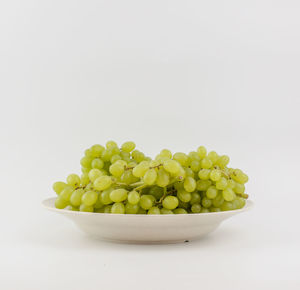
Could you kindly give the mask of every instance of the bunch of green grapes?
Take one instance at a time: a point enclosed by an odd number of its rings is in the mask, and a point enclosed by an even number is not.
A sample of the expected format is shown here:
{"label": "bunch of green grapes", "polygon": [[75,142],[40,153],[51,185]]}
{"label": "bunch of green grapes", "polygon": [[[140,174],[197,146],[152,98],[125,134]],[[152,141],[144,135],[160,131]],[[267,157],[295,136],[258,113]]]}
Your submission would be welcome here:
{"label": "bunch of green grapes", "polygon": [[75,211],[122,214],[178,214],[215,212],[239,209],[245,207],[245,200],[249,197],[245,192],[245,184],[248,180],[248,176],[241,170],[228,167],[229,159],[228,155],[219,155],[214,151],[207,153],[206,147],[200,146],[198,149],[187,154],[180,152],[173,154],[168,149],[163,149],[153,160],[137,150],[134,142],[126,142],[120,147],[113,141],[107,141],[106,147],[97,144],[86,150],[84,156],[80,161],[82,173],[80,177],[76,174],[71,174],[67,177],[66,182],[54,182],[53,189],[58,195],[55,202],[56,208],[61,209],[67,208]]}

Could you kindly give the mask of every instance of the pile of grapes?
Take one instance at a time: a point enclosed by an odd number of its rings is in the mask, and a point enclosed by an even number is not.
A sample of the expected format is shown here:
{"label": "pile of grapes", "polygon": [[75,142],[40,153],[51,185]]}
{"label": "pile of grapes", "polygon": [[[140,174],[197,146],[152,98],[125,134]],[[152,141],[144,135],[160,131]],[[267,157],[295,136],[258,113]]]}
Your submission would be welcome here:
{"label": "pile of grapes", "polygon": [[85,151],[85,156],[81,159],[82,173],[81,177],[75,174],[70,174],[65,182],[54,182],[53,189],[58,195],[55,202],[56,208],[61,209],[67,208],[75,211],[120,214],[178,214],[215,212],[233,210],[243,208],[248,197],[246,193],[244,184],[248,181],[248,176],[240,170],[227,167],[230,158],[225,155],[219,155],[214,151],[209,152],[202,146],[188,154],[178,152],[173,155],[169,150],[163,149],[153,160],[137,150],[135,150],[135,142],[125,142],[120,149],[114,141],[108,141],[105,146],[95,145]]}

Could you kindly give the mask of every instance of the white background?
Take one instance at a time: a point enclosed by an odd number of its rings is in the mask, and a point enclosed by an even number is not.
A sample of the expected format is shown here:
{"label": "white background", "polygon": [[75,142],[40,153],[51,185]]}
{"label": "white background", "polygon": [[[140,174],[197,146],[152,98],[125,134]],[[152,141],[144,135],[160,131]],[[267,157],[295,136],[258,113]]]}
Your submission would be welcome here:
{"label": "white background", "polygon": [[[299,173],[300,121],[299,113],[300,105],[300,33],[299,2],[295,0],[211,1],[139,1],[135,0],[89,1],[69,0],[37,1],[3,1],[0,5],[0,120],[1,132],[0,171],[1,175],[0,240],[0,290],[95,289],[300,289]],[[52,182],[65,178],[68,173],[79,172],[79,160],[85,148],[95,143],[104,143],[110,139],[118,141],[135,140],[140,149],[152,156],[165,146],[173,151],[190,151],[201,145],[231,157],[231,166],[243,169],[250,177],[247,191],[256,205],[254,210],[228,220],[214,233],[199,242],[161,246],[112,244],[91,240],[79,232],[69,220],[41,208],[40,201],[55,194],[51,191]]]}

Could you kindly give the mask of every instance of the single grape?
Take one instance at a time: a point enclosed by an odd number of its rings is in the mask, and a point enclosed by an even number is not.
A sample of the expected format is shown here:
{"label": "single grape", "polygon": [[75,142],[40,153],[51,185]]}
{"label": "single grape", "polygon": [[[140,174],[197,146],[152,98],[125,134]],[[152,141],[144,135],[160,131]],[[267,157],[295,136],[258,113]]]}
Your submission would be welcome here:
{"label": "single grape", "polygon": [[67,186],[67,184],[63,182],[57,181],[59,182],[55,182],[53,185],[53,189],[57,194],[58,196]]}
{"label": "single grape", "polygon": [[201,165],[200,161],[196,160],[194,160],[190,163],[190,167],[192,171],[197,172],[200,170],[201,166]]}
{"label": "single grape", "polygon": [[234,192],[231,188],[225,188],[227,189],[223,190],[222,194],[225,201],[233,201],[236,197],[235,193]]}
{"label": "single grape", "polygon": [[185,177],[190,177],[194,178],[195,176],[195,175],[192,169],[188,167],[186,167],[184,168],[185,172]]}
{"label": "single grape", "polygon": [[98,194],[94,191],[86,191],[88,192],[84,193],[81,200],[83,204],[87,206],[91,206],[95,204],[98,198]]}
{"label": "single grape", "polygon": [[124,214],[125,212],[125,208],[124,204],[120,202],[117,202],[113,204],[111,208],[111,213],[114,214]]}
{"label": "single grape", "polygon": [[212,205],[212,200],[206,197],[205,196],[202,200],[202,202],[201,202],[203,207],[208,208]]}
{"label": "single grape", "polygon": [[104,190],[110,187],[112,183],[112,180],[110,176],[101,176],[97,178],[94,182],[94,188],[99,191]]}
{"label": "single grape", "polygon": [[78,189],[72,192],[74,193],[71,194],[70,201],[71,205],[75,206],[76,207],[80,206],[81,202],[81,199],[83,195],[86,192],[82,189]]}
{"label": "single grape", "polygon": [[71,206],[70,209],[72,211],[79,211],[79,207],[77,207]]}
{"label": "single grape", "polygon": [[238,194],[241,194],[245,192],[245,186],[244,184],[236,183],[235,182],[235,186],[233,190]]}
{"label": "single grape", "polygon": [[207,198],[212,199],[216,198],[216,197],[218,193],[218,191],[215,186],[211,186],[207,189],[206,194]]}
{"label": "single grape", "polygon": [[212,152],[209,152],[207,156],[211,161],[214,165],[217,161],[218,161],[219,157],[217,153],[214,151],[210,151]]}
{"label": "single grape", "polygon": [[167,209],[173,210],[174,209],[178,206],[178,201],[177,197],[173,196],[168,196],[166,197],[165,197],[162,203],[163,207]]}
{"label": "single grape", "polygon": [[111,204],[113,202],[110,198],[110,194],[113,190],[113,188],[109,188],[105,190],[100,194],[101,198],[101,202],[105,205]]}
{"label": "single grape", "polygon": [[196,182],[196,186],[197,190],[202,191],[206,191],[209,187],[211,185],[211,181],[209,180],[199,180]]}
{"label": "single grape", "polygon": [[102,153],[105,149],[102,145],[96,144],[94,145],[90,148],[91,154],[93,157],[100,157]]}
{"label": "single grape", "polygon": [[172,158],[172,154],[170,150],[166,149],[163,149],[162,151],[161,149],[160,156],[169,158],[170,160]]}
{"label": "single grape", "polygon": [[207,169],[201,169],[198,173],[198,177],[203,180],[208,180],[210,178],[210,174],[211,170]]}
{"label": "single grape", "polygon": [[100,207],[102,208],[98,208],[96,209],[95,207],[94,212],[99,213],[104,213],[105,207]]}
{"label": "single grape", "polygon": [[187,214],[188,213],[185,209],[181,208],[177,208],[174,210],[174,214]]}
{"label": "single grape", "polygon": [[91,168],[91,164],[93,160],[93,158],[91,157],[84,156],[86,157],[83,157],[80,161],[81,166],[85,168]]}
{"label": "single grape", "polygon": [[165,187],[169,184],[170,180],[170,177],[168,173],[162,168],[161,168],[157,171],[157,175],[156,184],[161,187]]}
{"label": "single grape", "polygon": [[84,187],[88,185],[90,181],[88,173],[85,173],[81,175],[81,183],[80,181],[81,186],[82,186]]}
{"label": "single grape", "polygon": [[107,150],[108,149],[112,147],[117,147],[117,143],[115,141],[109,140],[111,141],[107,141],[106,146]]}
{"label": "single grape", "polygon": [[137,214],[147,214],[147,211],[144,209],[140,207],[139,208]]}
{"label": "single grape", "polygon": [[199,148],[198,146],[197,152],[199,157],[202,159],[206,156],[207,152],[206,148],[204,146],[200,146]]}
{"label": "single grape", "polygon": [[139,203],[140,199],[140,195],[137,191],[133,190],[134,191],[129,192],[128,197],[128,202],[133,205],[135,205]]}
{"label": "single grape", "polygon": [[210,175],[210,179],[215,182],[216,182],[221,179],[222,175],[221,177],[221,171],[217,169],[213,169],[212,171],[211,169]]}
{"label": "single grape", "polygon": [[114,164],[116,161],[121,160],[122,160],[122,157],[118,154],[116,154],[112,156],[110,160],[111,164]]}
{"label": "single grape", "polygon": [[123,201],[127,199],[127,195],[128,191],[122,188],[118,188],[120,189],[116,189],[112,191],[111,191],[110,195],[110,199],[114,202],[118,203]]}
{"label": "single grape", "polygon": [[192,194],[191,193],[184,190],[180,190],[177,192],[177,196],[180,201],[185,202],[185,203],[190,202],[191,198],[192,198]]}
{"label": "single grape", "polygon": [[161,214],[174,214],[172,210],[164,208],[161,208],[160,211]]}
{"label": "single grape", "polygon": [[91,182],[95,182],[96,179],[103,175],[103,173],[98,169],[95,168],[91,170],[90,171],[88,175],[89,178]]}
{"label": "single grape", "polygon": [[94,209],[100,209],[104,207],[104,203],[103,205],[101,198],[101,194],[98,194],[98,197],[96,203],[94,205]]}
{"label": "single grape", "polygon": [[134,167],[132,172],[135,177],[143,177],[148,170],[149,168],[149,162],[145,161],[143,161]]}
{"label": "single grape", "polygon": [[140,208],[138,204],[134,204],[128,203],[125,206],[125,213],[128,214],[137,214],[139,210],[139,208]]}
{"label": "single grape", "polygon": [[232,179],[228,179],[230,180],[227,180],[227,187],[232,189],[236,187],[235,186],[236,182]]}
{"label": "single grape", "polygon": [[81,170],[83,174],[88,174],[91,169],[92,168],[89,168],[81,167]]}
{"label": "single grape", "polygon": [[156,173],[155,169],[149,169],[145,174],[143,178],[144,182],[145,182],[145,184],[151,185],[155,183],[157,176],[157,171]]}
{"label": "single grape", "polygon": [[216,182],[216,188],[219,190],[223,190],[228,186],[228,182],[227,182],[226,178],[222,177]]}
{"label": "single grape", "polygon": [[248,180],[248,176],[241,171],[242,170],[236,169],[235,169],[232,174],[233,175],[231,175],[233,179],[237,182],[241,183],[242,184],[246,183]]}
{"label": "single grape", "polygon": [[85,156],[88,157],[93,157],[93,154],[91,149],[86,149],[84,153]]}
{"label": "single grape", "polygon": [[192,205],[191,209],[192,213],[200,213],[201,212],[201,208],[202,208],[200,204],[201,203],[196,203]]}
{"label": "single grape", "polygon": [[221,207],[222,203],[223,205],[224,199],[222,195],[222,194],[217,193],[219,194],[212,200],[212,203],[214,207],[219,207],[217,208]]}
{"label": "single grape", "polygon": [[201,161],[201,167],[205,169],[207,169],[211,168],[213,164],[211,160],[207,157],[204,157]]}
{"label": "single grape", "polygon": [[104,213],[111,213],[111,211],[112,205],[108,205],[104,207]]}
{"label": "single grape", "polygon": [[198,203],[200,203],[201,199],[201,197],[199,193],[195,192],[194,191],[191,195],[190,204],[192,205]]}
{"label": "single grape", "polygon": [[174,160],[168,160],[163,163],[163,165],[164,169],[168,172],[172,174],[175,174],[179,172],[180,170],[180,166],[178,162]]}
{"label": "single grape", "polygon": [[96,158],[92,161],[91,166],[92,168],[101,169],[103,168],[104,164],[104,163],[100,158]]}
{"label": "single grape", "polygon": [[58,196],[55,201],[55,207],[59,209],[63,209],[67,207],[69,203],[68,202],[68,201],[59,196]]}
{"label": "single grape", "polygon": [[203,208],[202,206],[201,211],[201,213],[208,213],[211,211],[207,208]]}
{"label": "single grape", "polygon": [[225,168],[228,164],[230,160],[228,156],[227,155],[223,155],[221,156],[220,156],[216,163],[220,168]]}
{"label": "single grape", "polygon": [[109,171],[112,175],[116,177],[120,177],[124,172],[125,168],[123,167],[125,166],[118,162],[113,163],[109,168]]}
{"label": "single grape", "polygon": [[120,179],[121,181],[122,182],[128,184],[134,183],[138,181],[139,181],[139,179],[133,175],[132,170],[125,170],[123,174],[122,174]]}
{"label": "single grape", "polygon": [[135,151],[132,151],[132,155],[133,159],[139,163],[143,161],[145,157],[144,153],[141,152],[137,150],[133,150]]}
{"label": "single grape", "polygon": [[188,159],[188,164],[189,164],[193,161],[195,160],[200,161],[201,159],[198,154],[197,152],[193,151],[191,151],[188,155],[189,161]]}
{"label": "single grape", "polygon": [[187,177],[184,181],[184,189],[188,192],[193,192],[196,188],[196,183],[195,179],[191,177]]}
{"label": "single grape", "polygon": [[86,206],[85,204],[81,204],[79,210],[82,212],[93,212],[94,210],[93,206]]}
{"label": "single grape", "polygon": [[74,187],[78,187],[79,186],[81,181],[79,176],[76,174],[70,174],[67,178],[67,184]]}
{"label": "single grape", "polygon": [[210,210],[212,212],[219,212],[222,210],[219,208],[215,207],[211,207]]}
{"label": "single grape", "polygon": [[160,214],[160,209],[158,207],[154,206],[155,207],[151,207],[148,211],[149,216],[150,214],[153,215]]}
{"label": "single grape", "polygon": [[60,194],[59,196],[63,199],[67,201],[69,201],[72,194],[74,190],[74,188],[70,186],[67,186]]}
{"label": "single grape", "polygon": [[[174,154],[173,159],[175,160],[183,166],[188,166],[188,157],[185,153],[179,152],[178,152]],[[172,157],[173,156],[169,157],[171,159]]]}
{"label": "single grape", "polygon": [[126,141],[128,142],[123,143],[121,147],[121,148],[124,152],[128,152],[128,153],[134,150],[136,146],[134,142],[130,141]]}
{"label": "single grape", "polygon": [[150,195],[142,195],[139,202],[140,207],[146,210],[150,209],[153,205],[153,201]]}
{"label": "single grape", "polygon": [[221,210],[224,211],[234,210],[234,206],[232,202],[225,201],[221,206]]}

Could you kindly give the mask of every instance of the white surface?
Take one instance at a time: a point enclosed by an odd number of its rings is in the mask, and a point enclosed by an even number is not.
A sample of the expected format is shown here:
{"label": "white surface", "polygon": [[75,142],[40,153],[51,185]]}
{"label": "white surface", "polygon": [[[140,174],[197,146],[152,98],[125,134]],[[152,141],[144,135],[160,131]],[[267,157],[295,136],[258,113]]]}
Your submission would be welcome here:
{"label": "white surface", "polygon": [[62,210],[55,207],[55,197],[43,200],[42,205],[48,210],[53,211],[66,217],[72,220],[78,228],[91,237],[107,241],[132,243],[155,244],[182,243],[188,241],[194,241],[204,237],[218,228],[223,221],[237,214],[247,211],[253,207],[253,202],[248,200],[244,208],[239,210],[201,214],[157,215],[139,215],[95,213],[77,212],[66,209]]}
{"label": "white surface", "polygon": [[[299,165],[300,51],[300,35],[299,0],[278,1],[260,0],[248,1],[148,1],[66,1],[17,1],[13,0],[0,3],[0,123],[1,129],[0,156],[1,184],[0,289],[10,290],[95,289],[185,289],[299,289],[300,245],[299,222],[300,218]],[[79,159],[84,149],[94,143],[103,143],[108,139],[115,139],[119,143],[132,138],[144,152],[153,155],[165,146],[174,151],[189,151],[201,144],[231,157],[231,165],[242,168],[250,177],[248,192],[256,204],[254,210],[227,221],[218,231],[199,242],[161,246],[140,246],[100,243],[89,239],[73,228],[72,222],[43,210],[39,203],[51,194],[51,182],[64,178],[68,173],[79,171]]]}

